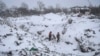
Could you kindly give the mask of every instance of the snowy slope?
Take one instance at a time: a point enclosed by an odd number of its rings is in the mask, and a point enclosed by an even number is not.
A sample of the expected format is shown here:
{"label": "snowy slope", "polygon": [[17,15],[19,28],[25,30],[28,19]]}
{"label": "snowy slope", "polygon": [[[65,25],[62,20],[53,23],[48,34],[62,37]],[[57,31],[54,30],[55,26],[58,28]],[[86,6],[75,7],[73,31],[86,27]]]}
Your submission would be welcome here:
{"label": "snowy slope", "polygon": [[[19,56],[23,55],[30,56],[34,55],[34,56],[38,55],[39,56],[87,56],[100,55],[100,24],[100,20],[98,19],[88,19],[90,18],[88,17],[92,15],[87,15],[89,16],[84,15],[81,17],[77,17],[77,14],[66,15],[62,14],[64,15],[50,13],[49,14],[37,16],[36,15],[24,17],[13,18],[9,18],[8,17],[7,22],[9,22],[11,26],[5,23],[0,24],[0,56],[8,55]],[[51,30],[56,37],[57,32],[60,32],[60,42],[57,43],[56,39],[51,40],[53,41],[48,41],[48,35]],[[81,51],[80,48],[81,45],[86,46],[83,48],[87,49],[88,47],[88,51],[84,52]],[[38,51],[31,51],[29,50],[33,47],[38,49]],[[0,18],[1,21],[2,22],[4,22],[4,20],[1,20],[3,18]],[[72,23],[69,23],[69,20],[72,20]],[[81,43],[80,43],[75,39],[77,38]]]}

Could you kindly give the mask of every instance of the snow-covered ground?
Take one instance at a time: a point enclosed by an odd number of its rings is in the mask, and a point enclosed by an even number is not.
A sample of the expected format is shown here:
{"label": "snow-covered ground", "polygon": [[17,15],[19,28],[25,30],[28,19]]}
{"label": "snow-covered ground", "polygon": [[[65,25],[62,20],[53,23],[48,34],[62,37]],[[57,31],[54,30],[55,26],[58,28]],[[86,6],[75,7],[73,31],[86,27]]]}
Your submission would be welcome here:
{"label": "snow-covered ground", "polygon": [[[72,14],[68,15],[62,14],[56,14],[50,13],[48,14],[37,16],[36,15],[23,17],[13,18],[12,17],[8,18],[7,19],[6,21],[1,18],[0,19],[0,56],[5,56],[9,55],[16,56],[48,56],[98,56],[96,55],[100,56],[100,19],[89,19],[89,16],[92,16],[90,15],[84,15],[80,17],[77,17],[77,14]],[[48,35],[51,30],[53,35],[54,34],[56,37],[57,32],[60,32],[60,42],[57,42],[56,39],[54,39],[50,41],[48,39]],[[31,50],[33,48],[38,49],[37,51]],[[72,22],[71,23],[68,21],[72,20]],[[84,51],[81,50],[83,49],[87,49]]]}

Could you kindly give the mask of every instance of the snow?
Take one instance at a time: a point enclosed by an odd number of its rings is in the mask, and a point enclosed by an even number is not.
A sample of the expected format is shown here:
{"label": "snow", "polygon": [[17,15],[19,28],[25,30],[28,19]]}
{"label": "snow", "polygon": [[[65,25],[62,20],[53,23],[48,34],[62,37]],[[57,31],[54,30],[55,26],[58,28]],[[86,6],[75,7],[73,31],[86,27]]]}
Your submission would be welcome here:
{"label": "snow", "polygon": [[[2,52],[7,52],[12,51],[14,56],[21,56],[17,53],[23,50],[21,49],[25,49],[27,53],[28,51],[30,54],[29,49],[31,49],[33,47],[37,48],[38,50],[39,48],[39,52],[35,53],[37,54],[41,54],[41,53],[45,56],[54,56],[52,55],[57,56],[64,56],[62,55],[69,56],[93,56],[96,52],[100,52],[100,40],[99,42],[100,38],[100,20],[98,19],[89,19],[88,17],[92,15],[84,15],[81,17],[77,17],[77,14],[73,14],[67,15],[64,14],[60,15],[61,14],[48,13],[48,14],[36,16],[38,15],[36,15],[24,17],[13,18],[11,17],[6,20],[10,23],[11,23],[12,26],[10,26],[6,24],[0,24],[0,55],[3,56]],[[79,50],[79,46],[77,45],[79,45],[75,39],[76,38],[81,39],[81,37],[84,41],[81,43],[84,44],[88,47],[88,46],[94,48],[95,50],[96,51],[92,51],[85,53],[84,53]],[[56,37],[57,32],[60,32],[60,42],[57,42],[56,39],[54,39],[51,41],[48,40],[48,34],[51,30],[53,35],[54,34]],[[69,20],[71,19],[73,20],[71,24],[68,23],[68,19]],[[90,38],[84,35],[84,34],[88,34],[86,35],[92,36]],[[86,29],[90,29],[92,31],[86,31]],[[0,19],[2,22],[4,21],[1,17]],[[66,33],[62,34],[63,30]],[[48,54],[44,52],[46,52],[47,50]],[[7,34],[11,34],[12,35],[7,35]],[[19,45],[16,44],[19,43]],[[95,34],[94,32],[95,30]],[[42,34],[39,34],[40,33]],[[16,51],[17,50],[19,51]]]}

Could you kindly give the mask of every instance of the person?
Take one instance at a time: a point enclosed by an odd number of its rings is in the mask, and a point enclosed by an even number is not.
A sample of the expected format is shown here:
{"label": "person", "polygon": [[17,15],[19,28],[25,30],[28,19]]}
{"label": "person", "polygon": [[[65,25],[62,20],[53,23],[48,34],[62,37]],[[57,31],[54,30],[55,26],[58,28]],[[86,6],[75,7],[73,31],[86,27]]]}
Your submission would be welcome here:
{"label": "person", "polygon": [[49,35],[49,41],[51,41],[52,33],[50,30]]}
{"label": "person", "polygon": [[60,40],[60,33],[58,32],[56,36],[57,38],[57,42],[61,41]]}

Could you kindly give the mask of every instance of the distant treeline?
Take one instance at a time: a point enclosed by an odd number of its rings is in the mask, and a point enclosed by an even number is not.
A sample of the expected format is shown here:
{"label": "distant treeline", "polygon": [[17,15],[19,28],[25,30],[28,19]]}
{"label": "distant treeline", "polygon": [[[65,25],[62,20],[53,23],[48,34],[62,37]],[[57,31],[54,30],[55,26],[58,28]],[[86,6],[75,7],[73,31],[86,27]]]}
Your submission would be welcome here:
{"label": "distant treeline", "polygon": [[[29,9],[27,4],[23,3],[22,3],[20,7],[17,7],[15,6],[11,8],[7,8],[6,4],[4,2],[0,1],[0,17],[13,17],[26,16],[37,15],[44,14],[52,12],[53,13],[58,13],[62,12],[66,14],[73,13],[79,13],[79,12],[83,14],[85,14],[85,12],[90,12],[90,14],[99,15],[100,15],[100,6],[90,7],[74,7],[69,9],[67,8],[62,8],[58,5],[55,6],[57,7],[48,6],[50,7],[45,7],[45,6],[41,1],[37,2],[38,6],[38,7],[33,9]],[[89,9],[86,9],[87,8]]]}

